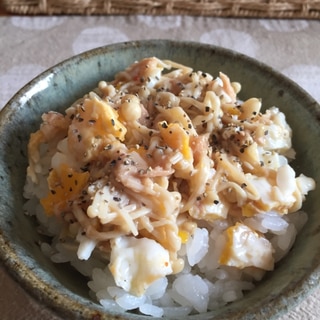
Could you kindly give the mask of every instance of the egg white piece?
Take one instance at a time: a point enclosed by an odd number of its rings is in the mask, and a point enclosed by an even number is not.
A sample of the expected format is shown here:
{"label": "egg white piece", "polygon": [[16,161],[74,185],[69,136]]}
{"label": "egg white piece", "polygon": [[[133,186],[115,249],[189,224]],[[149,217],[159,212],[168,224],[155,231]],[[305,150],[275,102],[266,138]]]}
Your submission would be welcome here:
{"label": "egg white piece", "polygon": [[265,238],[244,224],[238,223],[236,225],[228,228],[226,232],[228,238],[222,254],[220,257],[220,263],[224,265],[233,266],[241,269],[247,267],[255,267],[267,270],[272,270],[274,266],[273,248],[270,242]]}
{"label": "egg white piece", "polygon": [[126,291],[137,296],[143,295],[148,287],[155,281],[172,273],[172,269],[170,261],[169,252],[154,240],[146,238],[139,238],[124,236],[115,238],[111,242],[111,257],[109,267],[117,285]]}

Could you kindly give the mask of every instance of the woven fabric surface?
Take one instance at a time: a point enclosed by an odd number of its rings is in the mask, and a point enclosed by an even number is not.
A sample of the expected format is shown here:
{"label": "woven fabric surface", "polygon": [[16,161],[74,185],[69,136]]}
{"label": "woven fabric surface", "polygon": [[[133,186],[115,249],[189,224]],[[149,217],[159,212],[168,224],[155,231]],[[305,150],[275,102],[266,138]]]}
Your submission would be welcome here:
{"label": "woven fabric surface", "polygon": [[70,14],[87,15],[121,15],[138,14],[161,15],[182,15],[205,16],[228,17],[249,17],[272,18],[295,18],[316,19],[320,18],[320,0],[231,0],[227,1],[221,0],[219,1],[205,0],[103,0],[3,0],[3,5],[7,12],[26,15],[66,15]]}

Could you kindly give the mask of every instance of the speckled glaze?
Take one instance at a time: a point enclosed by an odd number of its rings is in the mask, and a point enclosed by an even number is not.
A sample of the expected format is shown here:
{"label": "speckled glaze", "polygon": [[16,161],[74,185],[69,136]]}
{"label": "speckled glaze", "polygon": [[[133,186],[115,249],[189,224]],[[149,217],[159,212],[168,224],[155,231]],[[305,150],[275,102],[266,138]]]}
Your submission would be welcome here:
{"label": "speckled glaze", "polygon": [[[121,314],[110,314],[89,297],[85,279],[65,265],[53,264],[42,253],[38,244],[40,237],[36,231],[34,220],[23,214],[23,187],[25,180],[27,161],[27,153],[26,148],[29,134],[38,129],[41,113],[51,110],[63,111],[75,100],[95,87],[99,80],[110,80],[116,72],[123,69],[136,60],[149,56],[173,60],[216,75],[221,71],[229,75],[232,80],[241,82],[243,88],[240,97],[244,99],[255,96],[262,98],[265,109],[275,105],[285,112],[287,119],[293,130],[293,144],[298,156],[293,165],[296,170],[314,178],[320,187],[320,128],[319,124],[320,108],[315,101],[294,83],[270,68],[246,56],[217,47],[197,43],[159,40],[150,40],[117,44],[96,49],[71,58],[43,73],[18,92],[2,111],[0,121],[0,257],[11,274],[24,288],[45,305],[66,319],[150,319],[146,317],[127,313]],[[290,254],[250,293],[241,300],[209,313],[183,318],[192,319],[272,319],[284,313],[311,292],[320,281],[320,199],[317,189],[309,194],[304,206],[309,215],[309,221],[299,236]]]}

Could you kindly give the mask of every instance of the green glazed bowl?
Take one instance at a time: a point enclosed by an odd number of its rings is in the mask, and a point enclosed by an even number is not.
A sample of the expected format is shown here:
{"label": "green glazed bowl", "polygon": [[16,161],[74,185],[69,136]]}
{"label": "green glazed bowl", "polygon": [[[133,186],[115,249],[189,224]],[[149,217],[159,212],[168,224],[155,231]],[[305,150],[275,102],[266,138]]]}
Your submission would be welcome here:
{"label": "green glazed bowl", "polygon": [[[38,244],[40,239],[34,220],[23,214],[23,188],[25,181],[27,162],[27,144],[30,133],[38,129],[42,113],[51,110],[63,111],[74,101],[98,85],[99,80],[111,80],[115,73],[123,69],[135,61],[150,56],[156,56],[162,59],[170,59],[217,76],[219,70],[225,73],[234,81],[238,81],[242,84],[241,99],[256,97],[262,98],[265,109],[276,105],[286,114],[287,120],[293,130],[293,145],[298,155],[292,166],[298,172],[314,178],[320,187],[320,107],[310,96],[294,83],[271,68],[241,54],[217,47],[198,43],[161,40],[151,40],[124,43],[107,46],[78,55],[55,66],[37,77],[16,94],[2,111],[0,121],[0,258],[13,277],[31,294],[47,307],[66,319],[148,319],[150,317],[126,313],[120,314],[109,313],[89,297],[86,280],[66,265],[54,264],[45,257]],[[309,220],[297,238],[292,250],[262,282],[242,299],[212,312],[186,317],[188,319],[270,319],[278,317],[307,296],[320,282],[320,199],[317,189],[308,195],[303,209],[309,214]]]}

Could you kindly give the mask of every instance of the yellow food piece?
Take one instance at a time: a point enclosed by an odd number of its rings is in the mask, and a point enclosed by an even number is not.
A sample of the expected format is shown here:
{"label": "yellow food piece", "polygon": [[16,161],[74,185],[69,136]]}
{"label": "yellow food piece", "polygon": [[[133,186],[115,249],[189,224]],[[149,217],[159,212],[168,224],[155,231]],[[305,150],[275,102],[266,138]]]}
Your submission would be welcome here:
{"label": "yellow food piece", "polygon": [[159,128],[161,136],[166,144],[171,148],[174,150],[179,150],[183,155],[186,160],[192,160],[193,156],[192,155],[192,151],[189,144],[190,140],[190,138],[186,131],[177,123],[170,123],[168,124],[164,121],[159,123]]}
{"label": "yellow food piece", "polygon": [[[39,153],[38,148],[39,150],[39,145],[45,141],[45,137],[42,131],[40,130],[39,130],[34,133],[31,133],[30,135],[30,139],[28,145],[28,150],[29,158],[35,161],[35,162],[39,161]],[[34,155],[36,155],[36,157],[34,160]]]}
{"label": "yellow food piece", "polygon": [[31,178],[34,183],[38,183],[38,180],[37,175],[35,169],[36,165],[39,161],[40,159],[40,155],[39,148],[40,144],[44,142],[45,141],[45,137],[42,131],[40,130],[39,130],[34,133],[31,133],[30,138],[28,145],[29,165],[27,169],[27,173]]}
{"label": "yellow food piece", "polygon": [[47,181],[48,181],[49,192],[47,196],[41,199],[40,201],[47,215],[59,214],[65,211],[68,207],[70,201],[74,200],[77,195],[81,192],[86,185],[88,181],[89,177],[89,172],[77,172],[73,169],[69,167],[65,164],[61,164],[57,171],[54,169],[50,171]]}
{"label": "yellow food piece", "polygon": [[181,239],[181,243],[183,244],[187,243],[187,242],[189,238],[189,233],[187,231],[183,230],[180,229],[178,233],[179,238]]}
{"label": "yellow food piece", "polygon": [[233,115],[237,116],[241,115],[241,111],[232,103],[228,103],[230,104],[224,104],[223,106],[223,110],[224,112],[230,114],[228,115]]}
{"label": "yellow food piece", "polygon": [[250,202],[245,204],[244,204],[241,209],[242,211],[242,216],[247,217],[251,217],[258,213],[258,212],[255,206]]}
{"label": "yellow food piece", "polygon": [[114,109],[106,102],[95,97],[90,99],[85,99],[84,104],[83,110],[79,110],[81,117],[85,120],[97,120],[92,128],[89,129],[93,131],[93,136],[102,136],[108,133],[112,134],[115,137],[122,141],[124,140],[127,130],[125,126],[118,120],[119,116],[118,112]]}

